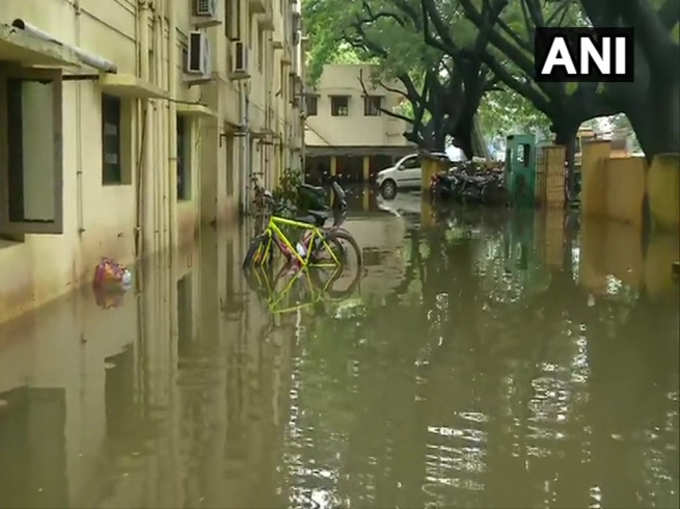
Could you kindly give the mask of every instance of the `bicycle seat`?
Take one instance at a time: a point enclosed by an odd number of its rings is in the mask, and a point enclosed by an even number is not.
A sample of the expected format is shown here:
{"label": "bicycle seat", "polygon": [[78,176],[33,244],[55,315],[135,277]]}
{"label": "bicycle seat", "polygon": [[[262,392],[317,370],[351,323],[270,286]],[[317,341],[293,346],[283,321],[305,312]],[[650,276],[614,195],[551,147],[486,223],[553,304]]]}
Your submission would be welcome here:
{"label": "bicycle seat", "polygon": [[325,191],[323,187],[310,185],[311,184],[309,184],[304,183],[300,185],[301,188],[318,193],[325,193]]}

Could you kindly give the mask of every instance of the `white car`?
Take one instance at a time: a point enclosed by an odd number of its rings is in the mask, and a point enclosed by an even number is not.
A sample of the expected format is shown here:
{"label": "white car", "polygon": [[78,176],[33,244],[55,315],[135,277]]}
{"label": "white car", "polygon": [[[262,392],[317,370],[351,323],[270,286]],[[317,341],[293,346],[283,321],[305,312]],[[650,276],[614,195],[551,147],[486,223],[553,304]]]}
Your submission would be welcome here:
{"label": "white car", "polygon": [[[383,197],[389,199],[393,198],[396,194],[398,189],[420,189],[421,185],[421,158],[419,154],[411,154],[402,158],[393,166],[380,171],[377,175],[376,183]],[[447,153],[433,152],[432,156],[449,158]]]}

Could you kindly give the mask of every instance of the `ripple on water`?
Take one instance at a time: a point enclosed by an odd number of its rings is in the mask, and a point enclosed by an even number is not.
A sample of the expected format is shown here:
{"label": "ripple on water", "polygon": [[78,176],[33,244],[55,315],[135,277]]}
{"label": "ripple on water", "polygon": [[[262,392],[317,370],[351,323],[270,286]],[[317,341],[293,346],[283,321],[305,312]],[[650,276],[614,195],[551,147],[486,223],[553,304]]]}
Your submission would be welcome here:
{"label": "ripple on water", "polygon": [[488,417],[484,414],[480,412],[468,411],[456,411],[455,414],[465,420],[479,423],[483,423],[488,422]]}

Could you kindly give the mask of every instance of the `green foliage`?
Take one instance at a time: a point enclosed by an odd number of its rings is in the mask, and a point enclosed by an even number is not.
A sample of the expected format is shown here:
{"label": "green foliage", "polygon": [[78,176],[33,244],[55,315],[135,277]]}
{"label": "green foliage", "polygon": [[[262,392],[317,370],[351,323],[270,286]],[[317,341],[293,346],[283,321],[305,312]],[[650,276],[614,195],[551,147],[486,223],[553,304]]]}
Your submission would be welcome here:
{"label": "green foliage", "polygon": [[508,134],[535,132],[539,137],[548,138],[550,134],[550,120],[541,112],[534,107],[527,99],[511,90],[487,92],[479,108],[478,115],[480,125],[484,138],[492,142],[504,140]]}
{"label": "green foliage", "polygon": [[[410,74],[415,80],[441,59],[441,53],[425,44],[422,32],[414,23],[394,6],[394,2],[385,0],[303,0],[302,9],[306,31],[309,38],[307,58],[307,82],[312,86],[316,84],[322,72],[324,64],[341,63],[370,63],[378,66],[381,78],[390,79],[401,73]],[[420,0],[403,0],[418,13],[420,12]],[[384,14],[371,21],[370,16],[366,11],[365,4],[369,6],[373,15]]]}
{"label": "green foliage", "polygon": [[299,199],[299,186],[303,183],[302,172],[290,168],[286,168],[280,177],[278,186],[272,193],[276,204],[275,213],[286,216],[290,215],[296,210]]}

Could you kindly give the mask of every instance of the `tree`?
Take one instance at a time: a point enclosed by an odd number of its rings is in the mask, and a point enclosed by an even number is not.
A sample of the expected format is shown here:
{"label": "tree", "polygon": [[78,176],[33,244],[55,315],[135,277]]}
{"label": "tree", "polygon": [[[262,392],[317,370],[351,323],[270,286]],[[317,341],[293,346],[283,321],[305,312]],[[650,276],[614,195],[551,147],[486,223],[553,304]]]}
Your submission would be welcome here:
{"label": "tree", "polygon": [[595,26],[632,26],[635,30],[635,80],[631,83],[609,83],[604,85],[602,93],[617,110],[625,113],[630,120],[639,141],[649,160],[659,153],[680,151],[680,0],[581,0],[581,4],[591,23]]}
{"label": "tree", "polygon": [[[571,161],[575,133],[582,122],[597,117],[623,112],[627,114],[649,159],[659,152],[680,152],[680,28],[680,0],[518,0],[511,3],[506,0],[423,0],[423,7],[432,19],[438,35],[443,41],[452,28],[441,22],[444,14],[462,10],[479,31],[488,30],[489,45],[483,57],[485,62],[502,82],[526,98],[550,119],[556,142],[567,145],[568,155]],[[535,28],[547,26],[634,26],[636,35],[635,83],[539,83],[534,80],[533,39]],[[485,13],[492,9],[500,9],[501,13],[490,29]]]}
{"label": "tree", "polygon": [[457,60],[424,42],[422,13],[418,0],[306,0],[302,8],[311,41],[308,63],[312,83],[320,75],[323,64],[333,61],[343,52],[351,51],[362,61],[376,64],[377,73],[362,80],[362,85],[367,92],[370,85],[400,94],[409,105],[405,112],[382,109],[383,113],[406,121],[411,129],[403,135],[421,147],[433,150],[444,150],[447,136],[470,157],[473,153],[474,114],[485,91],[494,88],[494,78],[481,61],[473,62],[461,58]]}
{"label": "tree", "polygon": [[550,139],[550,121],[544,113],[536,109],[531,102],[511,89],[507,90],[492,91],[486,93],[480,105],[478,116],[483,135],[497,150],[504,147],[506,137],[513,133],[535,133],[538,139]]}
{"label": "tree", "polygon": [[[574,187],[573,160],[576,134],[581,123],[592,118],[616,113],[616,109],[602,93],[602,87],[596,83],[558,83],[536,82],[534,78],[533,43],[534,34],[536,26],[564,26],[584,25],[586,21],[578,3],[573,0],[562,0],[542,3],[538,0],[519,0],[511,4],[506,0],[422,0],[423,9],[432,22],[436,35],[425,33],[426,41],[448,52],[455,52],[457,48],[450,48],[447,42],[453,28],[446,22],[446,13],[462,11],[466,17],[490,43],[478,48],[480,57],[502,83],[528,100],[550,120],[551,129],[555,136],[555,142],[566,146],[569,165],[570,189]],[[434,37],[439,38],[437,43],[432,42]]]}

